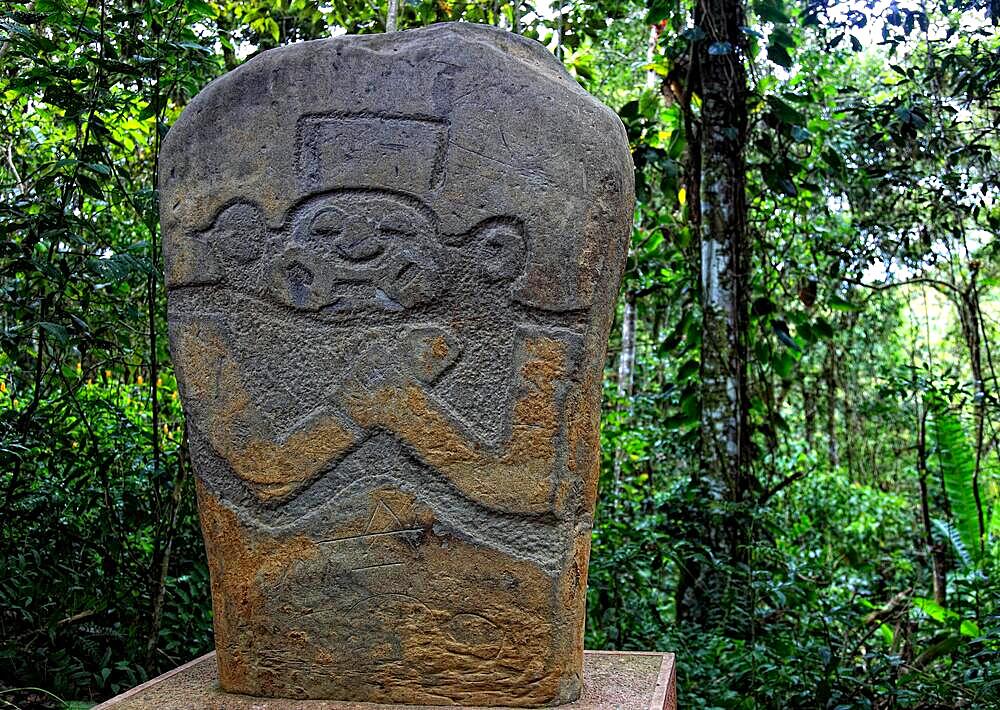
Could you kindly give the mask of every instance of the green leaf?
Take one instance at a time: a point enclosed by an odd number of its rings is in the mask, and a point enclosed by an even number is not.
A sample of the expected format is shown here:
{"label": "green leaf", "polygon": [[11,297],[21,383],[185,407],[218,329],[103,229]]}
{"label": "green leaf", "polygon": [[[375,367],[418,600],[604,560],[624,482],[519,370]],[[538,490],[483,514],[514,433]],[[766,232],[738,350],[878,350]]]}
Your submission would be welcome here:
{"label": "green leaf", "polygon": [[778,310],[776,305],[770,298],[764,297],[759,297],[753,301],[751,308],[752,313],[754,316],[761,317],[775,313]]}
{"label": "green leaf", "polygon": [[798,190],[794,182],[791,178],[784,170],[784,165],[775,166],[766,164],[762,166],[762,176],[766,185],[776,193],[794,197],[798,195]]}
{"label": "green leaf", "polygon": [[766,21],[778,24],[783,24],[788,22],[789,18],[784,9],[783,3],[779,0],[761,0],[754,4],[754,9],[757,15],[762,19]]}
{"label": "green leaf", "polygon": [[828,148],[822,152],[822,159],[832,168],[836,170],[842,170],[845,165],[841,156],[834,150],[830,148]]}
{"label": "green leaf", "polygon": [[931,599],[920,597],[914,597],[912,601],[914,606],[919,609],[930,618],[940,623],[953,626],[957,624],[959,632],[963,635],[974,638],[982,635],[980,628],[974,621],[961,618],[957,612],[943,607]]}
{"label": "green leaf", "polygon": [[938,604],[933,600],[921,597],[914,597],[912,601],[914,605],[932,619],[939,622],[943,623],[951,618],[958,619],[959,617],[957,613],[947,609]]}
{"label": "green leaf", "polygon": [[973,637],[973,638],[981,636],[982,634],[981,630],[975,622],[971,620],[963,620],[960,624],[959,629],[960,633],[966,636]]}
{"label": "green leaf", "polygon": [[792,50],[795,46],[795,40],[785,27],[779,25],[774,27],[769,37],[769,43],[773,45],[778,45]]}
{"label": "green leaf", "polygon": [[788,349],[781,351],[780,355],[772,360],[773,367],[775,372],[781,379],[786,380],[791,378],[796,359]]}
{"label": "green leaf", "polygon": [[106,165],[98,163],[85,163],[85,166],[92,171],[99,174],[103,176],[111,176],[111,168]]}
{"label": "green leaf", "polygon": [[678,370],[676,378],[678,382],[683,382],[698,374],[700,370],[700,364],[698,360],[694,359],[690,359],[683,363]]}
{"label": "green leaf", "polygon": [[693,390],[683,396],[681,402],[681,409],[684,416],[683,420],[686,425],[700,420],[701,403],[697,390]]}
{"label": "green leaf", "polygon": [[767,54],[769,59],[776,64],[786,69],[790,69],[793,63],[792,57],[788,51],[784,46],[777,44],[772,44],[768,46]]}
{"label": "green leaf", "polygon": [[775,95],[770,95],[766,97],[766,101],[774,114],[784,123],[792,125],[805,125],[807,122],[806,116],[779,97]]}
{"label": "green leaf", "polygon": [[211,18],[216,15],[216,11],[214,7],[204,0],[186,0],[185,4],[190,13],[194,15],[206,18]]}
{"label": "green leaf", "polygon": [[796,336],[808,344],[816,343],[817,337],[817,332],[808,321],[797,324],[796,329]]}
{"label": "green leaf", "polygon": [[280,34],[280,27],[276,21],[272,17],[267,17],[264,21],[265,30],[270,32],[272,38],[276,44],[280,42],[281,35]]}
{"label": "green leaf", "polygon": [[67,329],[62,325],[54,323],[41,321],[37,323],[39,327],[47,332],[57,339],[62,344],[66,344],[69,339],[69,334]]}
{"label": "green leaf", "polygon": [[640,96],[638,106],[639,114],[647,119],[651,120],[655,117],[660,105],[660,94],[658,91],[646,90]]}
{"label": "green leaf", "polygon": [[892,646],[894,639],[894,634],[891,628],[886,625],[887,624],[882,623],[879,627],[878,631],[882,638],[884,642],[888,646]]}
{"label": "green leaf", "polygon": [[830,323],[825,318],[817,318],[813,323],[813,329],[820,337],[828,339],[834,337],[834,330]]}
{"label": "green leaf", "polygon": [[793,139],[797,142],[807,142],[813,137],[810,131],[800,126],[793,126],[791,133]]}
{"label": "green leaf", "polygon": [[639,100],[633,100],[624,104],[617,112],[622,121],[634,120],[638,118],[640,114],[639,109]]}
{"label": "green leaf", "polygon": [[77,182],[83,193],[96,199],[103,199],[104,196],[100,184],[94,179],[88,175],[81,173],[77,174]]}
{"label": "green leaf", "polygon": [[646,25],[657,25],[669,16],[672,4],[664,0],[652,0],[649,6],[645,21]]}
{"label": "green leaf", "polygon": [[939,518],[932,518],[932,524],[942,538],[947,539],[951,544],[955,554],[965,567],[971,567],[973,563],[971,555],[963,542],[956,528],[950,523]]}
{"label": "green leaf", "polygon": [[859,312],[863,309],[855,304],[836,294],[832,294],[829,300],[829,305],[834,310],[848,312]]}
{"label": "green leaf", "polygon": [[210,55],[212,54],[212,48],[193,42],[186,41],[177,43],[177,46],[183,48],[188,49]]}

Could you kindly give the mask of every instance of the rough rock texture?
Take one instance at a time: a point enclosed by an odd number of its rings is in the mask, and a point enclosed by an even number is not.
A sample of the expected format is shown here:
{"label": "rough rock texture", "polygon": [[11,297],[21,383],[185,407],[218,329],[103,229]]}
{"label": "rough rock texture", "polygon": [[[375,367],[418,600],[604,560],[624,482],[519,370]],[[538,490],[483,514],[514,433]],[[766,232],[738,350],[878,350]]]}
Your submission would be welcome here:
{"label": "rough rock texture", "polygon": [[[217,665],[213,653],[204,656],[98,705],[91,710],[424,710],[429,706],[371,704],[348,701],[269,699],[223,692],[218,689]],[[677,710],[675,657],[668,653],[586,651],[584,655],[584,689],[579,699],[560,710]],[[451,706],[463,710],[478,710],[473,706]]]}
{"label": "rough rock texture", "polygon": [[602,365],[632,219],[632,166],[623,128],[615,115],[588,95],[540,45],[490,27],[448,23],[396,34],[313,41],[267,52],[205,88],[170,130],[162,152],[160,193],[172,351],[182,389],[212,580],[220,684],[227,691],[263,696],[403,703],[529,706],[570,701],[580,695],[586,575],[599,463],[598,434]]}

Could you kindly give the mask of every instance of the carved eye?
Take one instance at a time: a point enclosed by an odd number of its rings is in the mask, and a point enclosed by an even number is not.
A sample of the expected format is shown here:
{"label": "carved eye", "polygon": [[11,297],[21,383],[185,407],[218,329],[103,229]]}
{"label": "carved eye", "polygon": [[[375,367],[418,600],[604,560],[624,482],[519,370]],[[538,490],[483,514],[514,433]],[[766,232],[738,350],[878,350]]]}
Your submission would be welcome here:
{"label": "carved eye", "polygon": [[379,225],[379,233],[391,239],[405,238],[414,236],[420,231],[419,227],[409,215],[396,213],[389,215],[382,220]]}
{"label": "carved eye", "polygon": [[314,216],[310,226],[310,233],[318,237],[335,237],[342,231],[344,220],[344,214],[338,210],[334,209],[327,209],[321,211]]}

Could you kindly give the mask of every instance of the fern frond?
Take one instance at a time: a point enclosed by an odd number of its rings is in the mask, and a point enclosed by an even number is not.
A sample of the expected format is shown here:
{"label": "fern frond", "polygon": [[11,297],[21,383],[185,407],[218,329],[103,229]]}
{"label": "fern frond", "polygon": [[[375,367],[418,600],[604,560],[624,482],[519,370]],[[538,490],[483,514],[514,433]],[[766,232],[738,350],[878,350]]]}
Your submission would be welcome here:
{"label": "fern frond", "polygon": [[930,422],[945,490],[951,509],[955,528],[968,553],[977,561],[981,555],[979,519],[974,490],[975,460],[973,450],[958,417],[943,407],[936,407]]}
{"label": "fern frond", "polygon": [[939,518],[934,518],[931,522],[941,537],[949,541],[957,558],[962,562],[963,567],[971,567],[973,564],[973,559],[955,527],[950,523]]}

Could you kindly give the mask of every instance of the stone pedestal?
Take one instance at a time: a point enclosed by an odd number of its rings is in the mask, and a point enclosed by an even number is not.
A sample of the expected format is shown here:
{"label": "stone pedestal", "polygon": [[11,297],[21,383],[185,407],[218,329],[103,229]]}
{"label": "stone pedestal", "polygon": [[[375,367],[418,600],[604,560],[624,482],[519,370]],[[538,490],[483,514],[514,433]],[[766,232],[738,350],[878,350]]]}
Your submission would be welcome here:
{"label": "stone pedestal", "polygon": [[[269,699],[221,692],[218,687],[217,663],[214,652],[206,655],[107,701],[92,710],[420,710],[429,706],[392,705],[314,700]],[[585,651],[584,657],[584,690],[578,701],[559,707],[568,710],[676,710],[676,675],[674,654],[662,653]]]}

